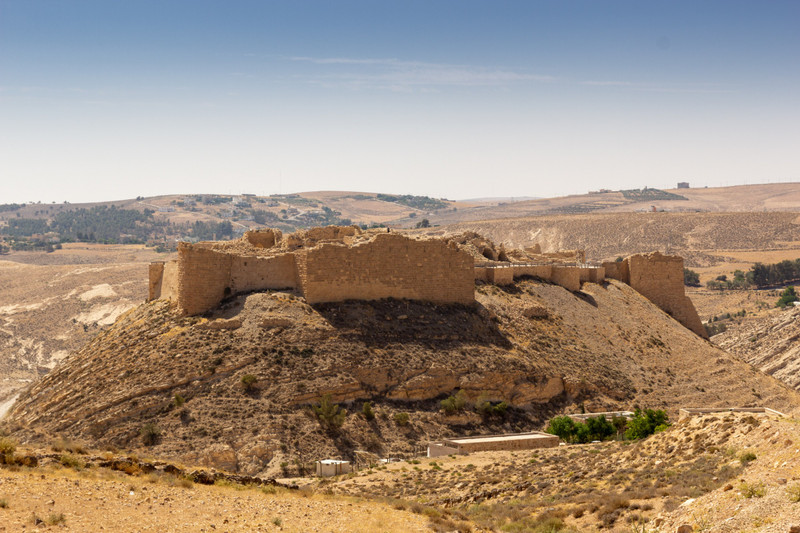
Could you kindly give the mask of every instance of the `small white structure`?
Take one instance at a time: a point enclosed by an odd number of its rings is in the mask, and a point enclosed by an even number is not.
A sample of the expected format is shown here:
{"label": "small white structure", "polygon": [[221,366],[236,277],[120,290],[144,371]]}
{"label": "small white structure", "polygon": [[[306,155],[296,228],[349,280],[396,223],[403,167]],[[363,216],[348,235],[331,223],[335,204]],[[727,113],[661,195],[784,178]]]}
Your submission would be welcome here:
{"label": "small white structure", "polygon": [[327,459],[325,460],[316,461],[316,475],[322,477],[327,477],[350,473],[352,469],[349,461],[339,460]]}
{"label": "small white structure", "polygon": [[590,413],[570,414],[567,415],[574,421],[579,422],[584,422],[590,418],[595,418],[602,415],[607,420],[611,421],[615,417],[623,417],[631,420],[634,417],[635,413],[631,411],[613,411],[611,412],[602,412]]}

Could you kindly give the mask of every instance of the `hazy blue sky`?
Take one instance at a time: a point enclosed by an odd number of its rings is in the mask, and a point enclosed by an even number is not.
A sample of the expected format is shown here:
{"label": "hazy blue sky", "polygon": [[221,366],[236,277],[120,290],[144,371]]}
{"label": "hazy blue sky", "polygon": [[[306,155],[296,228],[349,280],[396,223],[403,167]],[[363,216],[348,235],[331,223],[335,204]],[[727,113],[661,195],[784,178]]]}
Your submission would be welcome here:
{"label": "hazy blue sky", "polygon": [[270,193],[315,190],[351,190],[419,194],[456,199],[489,196],[555,196],[599,188],[672,187],[681,179],[698,186],[800,180],[800,3],[796,1],[469,1],[336,1],[0,0],[0,203],[27,201],[87,201],[172,193]]}

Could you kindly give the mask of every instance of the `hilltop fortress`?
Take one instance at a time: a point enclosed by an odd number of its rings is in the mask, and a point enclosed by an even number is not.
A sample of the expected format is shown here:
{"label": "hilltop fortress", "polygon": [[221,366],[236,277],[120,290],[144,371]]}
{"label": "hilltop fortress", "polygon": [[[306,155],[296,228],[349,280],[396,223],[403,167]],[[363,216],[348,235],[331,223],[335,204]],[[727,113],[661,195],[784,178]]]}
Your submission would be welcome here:
{"label": "hilltop fortress", "polygon": [[707,338],[705,330],[690,299],[684,294],[682,258],[654,253],[633,255],[619,262],[606,262],[601,265],[586,264],[583,251],[542,253],[538,246],[523,250],[507,250],[474,233],[434,238],[425,236],[362,230],[356,226],[327,226],[284,235],[275,229],[249,231],[238,241],[220,242],[180,243],[176,261],[151,263],[149,273],[149,299],[167,299],[174,303],[183,315],[196,315],[215,308],[227,297],[248,292],[271,289],[290,289],[299,292],[309,304],[350,300],[373,300],[387,298],[419,300],[442,304],[473,304],[475,281],[502,285],[509,284],[521,276],[533,276],[577,292],[583,282],[601,283],[607,278],[619,280],[629,285],[696,334]]}

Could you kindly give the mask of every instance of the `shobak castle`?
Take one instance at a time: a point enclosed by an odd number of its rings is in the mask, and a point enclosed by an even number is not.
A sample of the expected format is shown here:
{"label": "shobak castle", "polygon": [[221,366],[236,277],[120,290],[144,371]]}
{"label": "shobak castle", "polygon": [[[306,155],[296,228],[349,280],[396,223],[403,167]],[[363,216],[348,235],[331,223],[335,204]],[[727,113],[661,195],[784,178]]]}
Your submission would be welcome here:
{"label": "shobak castle", "polygon": [[474,233],[436,237],[371,230],[363,231],[356,226],[330,226],[301,231],[283,236],[279,230],[248,231],[240,240],[225,242],[180,243],[176,261],[151,263],[149,275],[149,299],[170,299],[184,315],[197,315],[215,308],[227,297],[243,293],[273,289],[291,289],[300,293],[309,304],[350,300],[373,300],[385,298],[420,300],[443,304],[473,304],[476,281],[500,285],[509,284],[521,276],[532,276],[561,286],[570,291],[579,291],[583,282],[601,283],[609,277],[629,285],[696,334],[706,338],[706,332],[691,301],[684,293],[683,261],[681,257],[663,255],[657,252],[633,255],[621,261],[587,265],[582,251],[542,253],[538,246],[521,250],[507,250]]}

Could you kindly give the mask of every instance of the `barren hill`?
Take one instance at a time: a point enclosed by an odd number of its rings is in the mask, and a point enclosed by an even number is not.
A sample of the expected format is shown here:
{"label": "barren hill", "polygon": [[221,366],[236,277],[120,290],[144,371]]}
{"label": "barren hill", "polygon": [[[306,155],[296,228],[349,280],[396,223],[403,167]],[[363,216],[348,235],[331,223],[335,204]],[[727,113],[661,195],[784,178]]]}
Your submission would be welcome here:
{"label": "barren hill", "polygon": [[697,266],[705,265],[725,257],[725,252],[733,250],[764,250],[772,248],[800,248],[800,219],[796,213],[782,212],[763,213],[629,213],[549,216],[466,222],[428,231],[429,233],[475,231],[499,243],[521,247],[539,244],[544,252],[571,248],[586,249],[587,258],[599,260],[656,250],[683,255],[688,265]]}
{"label": "barren hill", "polygon": [[[637,405],[670,409],[690,405],[767,405],[790,412],[800,405],[799,394],[706,342],[684,328],[628,286],[614,281],[601,285],[586,283],[579,294],[548,283],[524,280],[504,288],[480,284],[476,306],[445,306],[394,300],[311,305],[282,291],[238,296],[206,318],[176,316],[162,300],[135,308],[23,393],[3,424],[22,438],[47,438],[55,433],[101,445],[142,449],[141,430],[156,427],[161,435],[149,453],[251,473],[270,473],[307,467],[309,461],[326,456],[351,456],[356,448],[386,455],[410,454],[429,439],[448,435],[534,429],[553,413],[582,404],[590,411]],[[450,418],[439,412],[438,400],[461,389],[472,402],[480,398],[512,404],[505,417],[483,419],[470,409]],[[341,428],[325,428],[306,407],[328,393],[350,411]],[[371,421],[358,414],[363,400],[372,400],[377,417]],[[255,384],[249,393],[241,386],[244,375],[254,375]],[[410,420],[405,426],[397,413],[408,413]]]}
{"label": "barren hill", "polygon": [[[551,198],[542,198],[518,202],[497,202],[436,212],[430,218],[431,223],[441,225],[460,223],[469,221],[566,214],[597,214],[615,212],[649,212],[654,210],[672,212],[733,212],[800,211],[800,183],[776,183],[722,187],[659,190],[644,188],[640,190],[592,192],[585,194]],[[414,221],[406,220],[407,225]]]}

